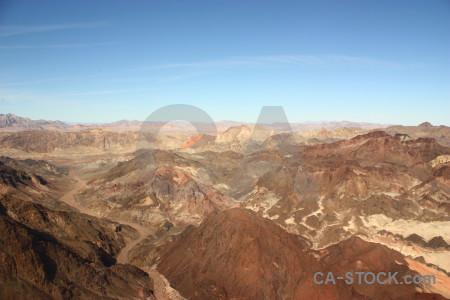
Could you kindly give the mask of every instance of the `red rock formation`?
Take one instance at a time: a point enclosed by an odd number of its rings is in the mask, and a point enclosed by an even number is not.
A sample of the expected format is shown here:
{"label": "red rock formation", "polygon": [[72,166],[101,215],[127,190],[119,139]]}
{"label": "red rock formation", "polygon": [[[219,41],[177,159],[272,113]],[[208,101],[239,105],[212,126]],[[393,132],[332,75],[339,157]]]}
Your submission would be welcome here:
{"label": "red rock formation", "polygon": [[260,217],[248,210],[230,209],[217,214],[211,213],[199,227],[187,231],[177,240],[166,245],[161,257],[158,269],[182,295],[190,299],[425,299],[429,297],[437,299],[446,299],[438,295],[428,295],[417,292],[414,286],[389,284],[381,285],[354,284],[346,284],[338,280],[336,284],[316,284],[313,279],[316,272],[333,272],[337,277],[348,272],[364,271],[379,272],[399,272],[399,277],[413,273],[400,253],[378,244],[366,242],[358,237],[354,237],[318,252],[309,249],[305,240],[299,236],[288,233],[271,221]]}
{"label": "red rock formation", "polygon": [[198,135],[196,136],[195,136],[189,140],[184,144],[179,148],[181,149],[189,148],[191,147],[204,136],[202,135]]}

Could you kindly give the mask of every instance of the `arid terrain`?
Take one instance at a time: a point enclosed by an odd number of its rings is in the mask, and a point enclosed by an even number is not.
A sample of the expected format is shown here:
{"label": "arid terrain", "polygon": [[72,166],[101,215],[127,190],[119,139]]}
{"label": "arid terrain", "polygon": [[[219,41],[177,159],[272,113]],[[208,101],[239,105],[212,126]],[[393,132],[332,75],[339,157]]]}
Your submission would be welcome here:
{"label": "arid terrain", "polygon": [[[450,128],[425,122],[417,126],[383,126],[379,124],[336,122],[320,124],[291,124],[292,131],[283,131],[269,126],[227,122],[217,123],[218,133],[197,133],[179,123],[168,124],[159,132],[143,130],[142,122],[130,121],[93,125],[69,125],[59,121],[36,121],[9,114],[0,117],[0,299],[450,299]],[[398,272],[399,276],[423,274],[436,276],[436,284],[397,285],[393,284],[317,284],[312,280],[316,272],[340,274],[359,271],[372,272]]]}

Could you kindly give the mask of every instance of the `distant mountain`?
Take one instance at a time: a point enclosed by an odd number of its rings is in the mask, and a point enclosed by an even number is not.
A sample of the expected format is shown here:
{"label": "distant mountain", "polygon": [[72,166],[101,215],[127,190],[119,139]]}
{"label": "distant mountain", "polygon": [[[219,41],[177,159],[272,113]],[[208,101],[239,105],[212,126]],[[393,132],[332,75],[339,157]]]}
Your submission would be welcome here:
{"label": "distant mountain", "polygon": [[[435,138],[441,145],[450,146],[450,127],[444,126],[434,126],[428,122],[424,122],[417,126],[407,126],[376,123],[343,121],[332,121],[316,123],[309,122],[301,123],[291,123],[257,124],[264,131],[272,131],[271,135],[275,133],[285,132],[290,129],[299,134],[297,140],[303,142],[314,143],[314,139],[318,139],[317,142],[330,142],[344,138],[350,138],[356,135],[375,129],[381,129],[392,135],[399,134],[406,134],[413,138]],[[197,133],[197,128],[202,133],[207,132],[214,135],[209,124],[203,123],[190,124],[184,121],[174,121],[167,124],[159,122],[144,122],[137,120],[121,120],[109,123],[83,123],[42,120],[34,120],[9,113],[0,115],[0,132],[17,132],[35,130],[47,130],[69,132],[75,132],[92,129],[100,129],[122,132],[129,131],[133,132],[140,131],[189,134]],[[232,132],[235,142],[241,143],[243,138],[251,135],[255,124],[251,123],[231,121],[219,121],[214,124],[220,134],[217,137],[220,142],[222,132],[226,140]],[[250,131],[243,135],[235,133],[243,129]],[[203,143],[203,139],[199,139],[196,143],[195,147]]]}
{"label": "distant mountain", "polygon": [[52,130],[25,131],[9,133],[2,133],[0,136],[0,143],[1,147],[6,148],[19,149],[23,151],[43,153],[51,152],[57,149],[64,149],[80,147],[89,147],[91,151],[98,150],[103,151],[112,150],[120,148],[124,148],[133,149],[138,132],[117,132],[100,129],[91,129],[77,132],[63,132]]}
{"label": "distant mountain", "polygon": [[442,145],[446,146],[450,146],[450,127],[442,125],[438,126],[435,126],[428,122],[424,122],[417,126],[405,126],[399,125],[387,127],[385,131],[391,134],[398,134],[396,133],[406,134],[412,138],[416,138],[425,137],[437,139],[435,140]]}
{"label": "distant mountain", "polygon": [[333,130],[341,128],[350,128],[352,127],[364,129],[368,129],[385,128],[392,125],[390,124],[375,123],[363,122],[339,121],[329,121],[331,122],[313,123],[292,123],[291,125],[292,129],[296,131],[311,130],[319,129],[323,128]]}
{"label": "distant mountain", "polygon": [[[9,114],[0,114],[0,132],[4,132],[34,130],[78,131],[93,128],[103,128],[118,131],[139,131],[145,122],[137,120],[121,120],[109,123],[95,123],[69,122],[42,120],[34,120],[8,113]],[[331,130],[342,128],[354,127],[369,130],[367,129],[384,128],[390,126],[389,124],[368,123],[364,122],[336,121],[331,122],[311,123],[293,123],[287,124],[283,123],[265,124],[257,124],[269,130],[284,131],[289,127],[295,131],[303,131],[318,130],[323,128]],[[202,130],[210,128],[204,123],[197,123],[193,126],[186,122],[182,121],[174,121],[169,124],[165,124],[158,122],[145,123],[151,129],[155,129],[159,130],[162,125],[162,132],[170,132],[191,133],[195,132],[195,128]],[[223,132],[230,128],[243,125],[252,127],[256,124],[251,123],[232,121],[219,121],[215,123],[218,132]]]}
{"label": "distant mountain", "polygon": [[17,131],[32,130],[55,129],[63,129],[71,126],[60,121],[36,120],[32,120],[28,118],[20,117],[16,115],[8,113],[10,114],[0,114],[0,130],[5,131]]}

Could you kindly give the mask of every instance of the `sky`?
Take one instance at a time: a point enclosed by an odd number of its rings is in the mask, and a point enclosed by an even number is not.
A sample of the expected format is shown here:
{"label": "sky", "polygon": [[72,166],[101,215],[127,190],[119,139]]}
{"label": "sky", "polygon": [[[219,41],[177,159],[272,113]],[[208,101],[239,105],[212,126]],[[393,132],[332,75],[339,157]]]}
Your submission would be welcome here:
{"label": "sky", "polygon": [[62,120],[72,122],[110,122],[123,119],[142,120],[159,108],[174,104],[189,104],[204,110],[215,121],[226,120],[256,122],[262,106],[282,106],[290,122],[350,121],[413,125],[428,121],[435,125],[450,125],[450,1],[417,1],[413,0],[371,1],[283,1],[218,0],[198,1],[190,0],[138,1],[46,1],[0,0],[0,113],[12,113],[34,119]]}

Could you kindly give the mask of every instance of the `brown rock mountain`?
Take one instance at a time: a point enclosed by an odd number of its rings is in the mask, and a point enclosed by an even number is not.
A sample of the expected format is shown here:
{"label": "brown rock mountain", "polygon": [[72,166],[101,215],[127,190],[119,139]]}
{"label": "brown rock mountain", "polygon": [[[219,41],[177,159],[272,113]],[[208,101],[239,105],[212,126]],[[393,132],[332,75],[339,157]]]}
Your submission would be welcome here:
{"label": "brown rock mountain", "polygon": [[[334,243],[350,235],[342,229],[350,224],[349,228],[355,232],[364,227],[359,221],[370,215],[384,215],[393,219],[446,220],[450,209],[447,168],[447,163],[434,163],[437,158],[450,154],[450,149],[440,145],[432,139],[424,138],[406,141],[398,137],[393,137],[380,130],[351,139],[332,143],[288,149],[284,151],[264,151],[247,156],[243,163],[242,172],[249,177],[256,173],[256,167],[264,174],[257,179],[245,198],[245,206],[271,219],[290,231],[304,235],[313,240],[321,247]],[[267,166],[261,171],[263,161]]]}
{"label": "brown rock mountain", "polygon": [[23,159],[14,159],[4,156],[0,156],[0,195],[10,195],[22,200],[26,200],[42,204],[50,208],[71,210],[71,208],[59,200],[66,190],[65,187],[68,183],[67,174],[68,170],[64,167],[58,167],[43,160]]}
{"label": "brown rock mountain", "polygon": [[435,140],[442,145],[446,146],[450,146],[450,127],[442,125],[440,126],[433,126],[430,122],[425,122],[417,126],[403,126],[399,125],[387,127],[385,131],[391,134],[400,133],[407,134],[413,138],[417,138],[424,137],[437,139]]}
{"label": "brown rock mountain", "polygon": [[[128,161],[121,162],[104,174],[93,178],[88,182],[88,186],[80,194],[80,202],[87,207],[95,206],[106,208],[101,211],[103,216],[109,216],[117,218],[125,218],[126,214],[133,213],[135,219],[142,222],[163,224],[165,218],[173,223],[186,225],[199,222],[210,212],[230,207],[234,205],[233,201],[224,196],[221,192],[213,188],[210,181],[206,175],[196,176],[199,170],[206,170],[206,166],[192,159],[170,151],[160,150],[144,150],[137,152],[135,157]],[[98,196],[102,196],[102,201],[98,201]]]}
{"label": "brown rock mountain", "polygon": [[2,234],[0,238],[0,293],[0,299],[66,299],[70,298],[85,299],[117,299],[118,297],[144,299],[152,296],[152,282],[146,273],[136,267],[128,265],[113,265],[109,267],[81,255],[63,244],[53,236],[31,228],[13,219],[8,215],[9,211],[4,206],[0,204],[0,227]]}
{"label": "brown rock mountain", "polygon": [[[156,233],[165,222],[181,227],[200,222],[208,213],[238,205],[252,210],[276,223],[289,232],[305,236],[314,243],[313,248],[322,248],[358,234],[367,238],[376,238],[383,227],[378,220],[389,222],[406,220],[420,223],[421,228],[437,226],[430,222],[446,222],[450,210],[448,161],[442,158],[450,153],[450,149],[428,138],[406,139],[401,135],[393,136],[381,131],[376,131],[347,140],[311,146],[294,145],[276,149],[265,149],[245,155],[230,151],[217,152],[211,151],[188,153],[180,151],[152,150],[137,151],[132,159],[119,163],[107,171],[91,178],[77,196],[81,205],[90,208],[101,216],[118,219],[132,218],[135,222],[150,225]],[[151,262],[155,260],[154,244],[147,240],[147,244],[138,245],[139,251],[133,255],[137,264],[138,260]],[[441,253],[433,253],[424,257],[429,263],[440,264],[445,261],[440,258]],[[428,240],[440,234],[434,231],[431,237],[422,237]],[[160,236],[150,239],[161,243]],[[449,242],[448,235],[443,235],[443,240]],[[397,242],[385,242],[391,246]],[[449,266],[439,265],[447,270]]]}
{"label": "brown rock mountain", "polygon": [[[25,160],[18,160],[2,157],[0,164],[0,188],[3,195],[0,195],[0,229],[2,233],[0,242],[0,299],[65,299],[69,298],[88,299],[152,299],[152,282],[147,273],[133,266],[116,264],[117,255],[127,242],[137,237],[137,232],[130,227],[104,219],[100,219],[72,211],[54,210],[35,202],[36,193],[40,194],[42,200],[49,196],[40,192],[44,187],[38,187],[50,181],[52,176],[58,177],[63,170],[41,161]],[[41,174],[49,173],[47,178],[34,174],[30,175],[25,170]],[[52,204],[57,200],[53,200],[41,203]],[[53,204],[49,206],[65,207]]]}
{"label": "brown rock mountain", "polygon": [[384,246],[367,242],[355,237],[319,251],[310,250],[308,241],[299,236],[288,233],[272,222],[258,216],[251,211],[239,209],[232,209],[210,214],[199,227],[190,229],[177,240],[166,245],[161,256],[158,269],[182,295],[190,299],[428,299],[446,299],[437,295],[429,295],[417,292],[415,286],[347,284],[341,283],[320,285],[313,282],[314,272],[334,272],[338,277],[348,272],[364,271],[379,272],[399,272],[399,276],[414,274],[408,267],[407,263],[401,254]]}

